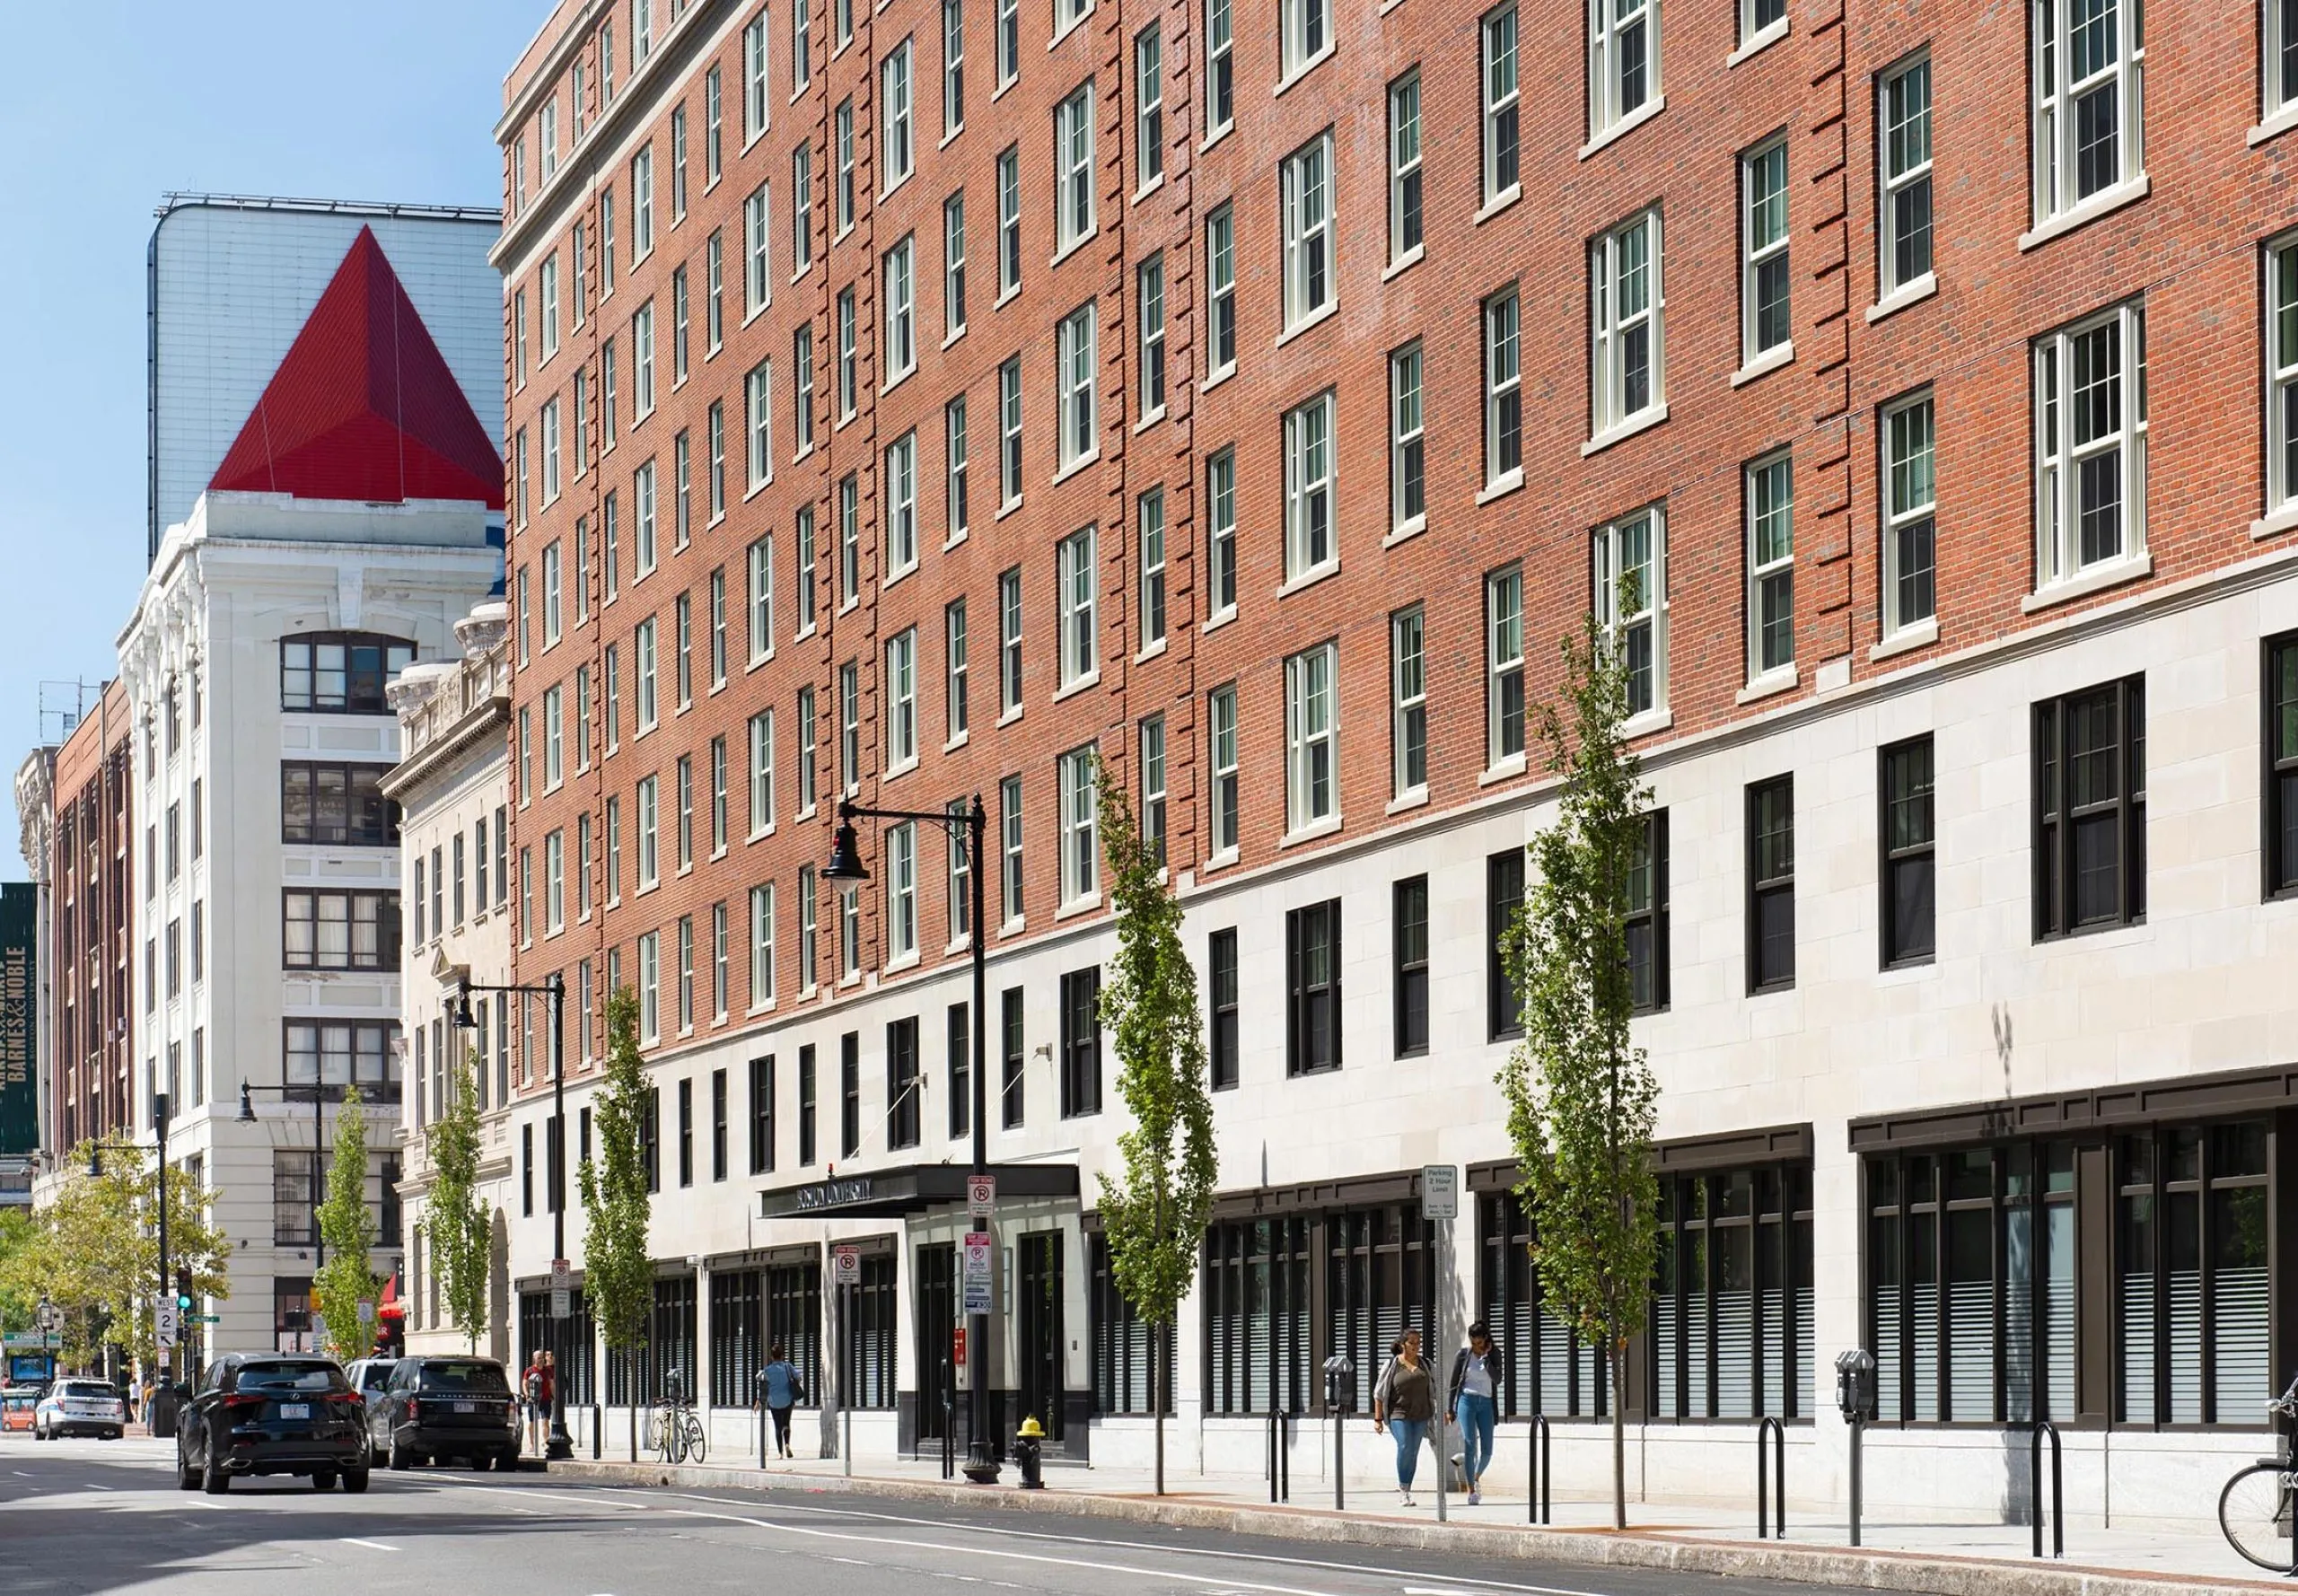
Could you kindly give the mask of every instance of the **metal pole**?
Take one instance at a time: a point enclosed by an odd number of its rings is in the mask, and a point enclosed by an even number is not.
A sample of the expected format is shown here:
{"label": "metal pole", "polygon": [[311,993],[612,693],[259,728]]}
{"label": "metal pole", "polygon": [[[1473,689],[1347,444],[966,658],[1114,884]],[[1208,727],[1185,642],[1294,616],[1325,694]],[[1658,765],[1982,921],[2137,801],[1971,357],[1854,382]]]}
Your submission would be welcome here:
{"label": "metal pole", "polygon": [[[967,817],[969,883],[972,905],[969,930],[972,978],[972,1013],[971,1118],[973,1173],[987,1172],[987,1123],[986,990],[987,987],[985,848],[987,815],[981,795],[977,792]],[[998,1470],[988,1432],[987,1381],[987,1368],[988,1314],[971,1314],[968,1358],[969,1378],[968,1477],[983,1483],[995,1482]]]}
{"label": "metal pole", "polygon": [[326,1258],[324,1232],[320,1221],[320,1210],[322,1205],[320,1170],[324,1156],[323,1098],[324,1083],[315,1083],[313,1090],[314,1117],[314,1159],[311,1168],[311,1196],[315,1251],[315,1274],[324,1269]]}
{"label": "metal pole", "polygon": [[[553,1261],[566,1258],[565,1223],[567,1148],[564,1107],[564,1016],[566,988],[563,972],[554,971],[544,980],[551,1003],[551,1062],[554,1087],[551,1159],[551,1195],[554,1236]],[[551,1316],[547,1320],[546,1341],[552,1356],[552,1390],[549,1432],[545,1449],[546,1460],[570,1460],[574,1449],[566,1426],[564,1371],[556,1357],[561,1343],[560,1320]]]}
{"label": "metal pole", "polygon": [[[167,1207],[167,1130],[171,1113],[171,1098],[167,1092],[154,1094],[153,1109],[157,1143],[159,1299],[175,1306],[171,1262]],[[171,1390],[174,1381],[175,1350],[173,1342],[164,1351],[161,1379],[155,1382],[155,1396],[158,1390]],[[148,1407],[145,1418],[148,1429],[158,1435]],[[175,1340],[181,1340],[185,1328],[178,1321]]]}
{"label": "metal pole", "polygon": [[1864,1421],[1855,1416],[1851,1422],[1849,1465],[1849,1545],[1855,1548],[1861,1546],[1862,1443]]}

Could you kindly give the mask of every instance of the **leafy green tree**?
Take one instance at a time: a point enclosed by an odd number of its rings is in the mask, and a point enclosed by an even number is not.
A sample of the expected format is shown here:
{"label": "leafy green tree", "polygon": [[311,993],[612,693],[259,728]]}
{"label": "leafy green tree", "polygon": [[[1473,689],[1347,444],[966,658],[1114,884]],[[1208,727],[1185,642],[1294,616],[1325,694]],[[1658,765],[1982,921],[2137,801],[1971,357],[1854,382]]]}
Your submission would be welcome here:
{"label": "leafy green tree", "polygon": [[29,1262],[39,1249],[40,1229],[31,1210],[23,1208],[0,1208],[0,1330],[30,1330],[34,1329],[39,1291],[30,1284]]}
{"label": "leafy green tree", "polygon": [[356,1086],[346,1087],[338,1118],[325,1197],[315,1217],[328,1258],[313,1280],[313,1298],[326,1328],[324,1348],[346,1362],[364,1354],[369,1333],[360,1307],[378,1301],[381,1285],[370,1264],[374,1232],[365,1192],[368,1166],[364,1117]]}
{"label": "leafy green tree", "polygon": [[1118,1139],[1122,1174],[1099,1176],[1104,1232],[1118,1290],[1151,1331],[1151,1406],[1154,1416],[1156,1491],[1165,1492],[1163,1416],[1171,1396],[1167,1376],[1171,1338],[1178,1305],[1193,1283],[1217,1174],[1217,1159],[1196,977],[1181,941],[1182,909],[1162,873],[1162,847],[1140,835],[1128,792],[1097,763],[1098,825],[1110,873],[1118,949],[1101,997],[1101,1021],[1112,1030],[1120,1068],[1118,1088],[1134,1122]]}
{"label": "leafy green tree", "polygon": [[1656,1254],[1656,1180],[1650,1162],[1659,1089],[1643,1051],[1631,1041],[1632,990],[1625,917],[1636,872],[1650,867],[1643,847],[1650,792],[1643,786],[1639,762],[1622,732],[1627,703],[1626,667],[1588,617],[1581,638],[1563,641],[1563,698],[1540,706],[1537,721],[1560,786],[1557,817],[1528,845],[1538,880],[1506,934],[1503,956],[1522,1004],[1523,1033],[1499,1075],[1532,1224],[1532,1250],[1548,1307],[1605,1358],[1609,1378],[1616,1527],[1626,1527],[1625,1447],[1621,1405],[1627,1342],[1644,1326]]}
{"label": "leafy green tree", "polygon": [[[50,1204],[33,1213],[35,1234],[7,1270],[15,1290],[37,1299],[44,1293],[65,1311],[60,1349],[67,1364],[86,1367],[110,1344],[149,1368],[157,1361],[152,1308],[164,1287],[160,1276],[157,1162],[145,1149],[106,1144],[101,1150],[100,1172],[67,1179]],[[166,1185],[171,1264],[191,1268],[196,1293],[227,1297],[230,1244],[211,1219],[213,1197],[177,1167]],[[70,1168],[84,1170],[99,1150],[84,1141],[69,1153]]]}
{"label": "leafy green tree", "polygon": [[[608,1350],[630,1357],[646,1342],[653,1297],[653,1271],[648,1242],[651,1211],[643,1147],[646,1085],[637,1042],[638,1000],[626,987],[610,995],[607,1008],[609,1049],[604,1077],[594,1099],[594,1158],[585,1158],[579,1169],[581,1193],[587,1216],[583,1258],[585,1302]],[[630,1457],[636,1461],[638,1391],[630,1393]]]}
{"label": "leafy green tree", "polygon": [[467,1047],[454,1064],[448,1104],[426,1129],[426,1144],[432,1171],[423,1224],[429,1241],[449,1324],[463,1332],[471,1351],[486,1328],[493,1250],[491,1224],[479,1194],[480,1136],[474,1061]]}

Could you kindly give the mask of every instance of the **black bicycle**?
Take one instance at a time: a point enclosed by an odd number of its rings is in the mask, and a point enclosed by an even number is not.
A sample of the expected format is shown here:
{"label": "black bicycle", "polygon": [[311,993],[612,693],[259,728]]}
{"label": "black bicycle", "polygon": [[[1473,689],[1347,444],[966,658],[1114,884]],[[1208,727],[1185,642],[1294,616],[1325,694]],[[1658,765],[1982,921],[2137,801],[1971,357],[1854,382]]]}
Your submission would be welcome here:
{"label": "black bicycle", "polygon": [[2294,1540],[2294,1505],[2298,1504],[2298,1460],[2294,1460],[2291,1425],[2298,1422],[2298,1378],[2282,1395],[2265,1405],[2277,1429],[2278,1457],[2260,1460],[2237,1472],[2225,1483],[2218,1508],[2223,1533],[2234,1549],[2249,1562],[2272,1572],[2298,1574],[2298,1540]]}

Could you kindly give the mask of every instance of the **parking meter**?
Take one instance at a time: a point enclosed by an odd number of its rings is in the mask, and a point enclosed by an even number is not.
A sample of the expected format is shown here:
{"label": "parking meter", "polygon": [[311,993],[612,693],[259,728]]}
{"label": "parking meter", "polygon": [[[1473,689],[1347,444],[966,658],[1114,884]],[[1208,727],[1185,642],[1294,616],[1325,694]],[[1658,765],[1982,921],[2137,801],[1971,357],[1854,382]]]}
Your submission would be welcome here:
{"label": "parking meter", "polygon": [[1860,1347],[1841,1352],[1836,1360],[1838,1406],[1849,1429],[1849,1544],[1854,1547],[1861,1545],[1862,1458],[1864,1425],[1875,1416],[1877,1407],[1876,1361],[1871,1353]]}
{"label": "parking meter", "polygon": [[1329,1410],[1336,1414],[1354,1413],[1356,1405],[1355,1364],[1346,1355],[1336,1355],[1328,1359],[1322,1366],[1325,1382],[1325,1401]]}

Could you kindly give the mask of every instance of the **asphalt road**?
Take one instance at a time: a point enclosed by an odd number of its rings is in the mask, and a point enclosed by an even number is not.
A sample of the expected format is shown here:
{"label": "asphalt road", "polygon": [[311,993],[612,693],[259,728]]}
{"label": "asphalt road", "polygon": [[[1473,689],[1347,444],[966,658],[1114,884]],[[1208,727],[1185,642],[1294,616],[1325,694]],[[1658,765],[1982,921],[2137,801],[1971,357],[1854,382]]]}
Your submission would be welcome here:
{"label": "asphalt road", "polygon": [[720,1591],[796,1596],[1823,1596],[1822,1587],[1692,1575],[1458,1559],[991,1510],[923,1506],[829,1491],[679,1493],[446,1469],[375,1474],[365,1496],[313,1491],[306,1481],[238,1482],[223,1499],[176,1489],[171,1443],[69,1441],[41,1443],[13,1434],[0,1438],[0,1592],[17,1596],[163,1591],[170,1596],[688,1596]]}

